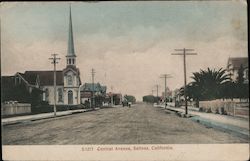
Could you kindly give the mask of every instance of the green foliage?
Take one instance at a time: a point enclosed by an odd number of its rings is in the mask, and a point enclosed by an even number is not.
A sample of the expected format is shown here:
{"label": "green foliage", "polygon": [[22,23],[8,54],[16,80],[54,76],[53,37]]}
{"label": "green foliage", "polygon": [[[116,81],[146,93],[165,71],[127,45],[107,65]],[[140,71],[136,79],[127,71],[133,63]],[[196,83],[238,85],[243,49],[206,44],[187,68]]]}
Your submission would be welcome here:
{"label": "green foliage", "polygon": [[146,95],[148,96],[143,96],[143,102],[151,103],[155,103],[159,101],[160,99],[160,97],[156,97],[152,95]]}
{"label": "green foliage", "polygon": [[236,83],[239,84],[243,84],[244,82],[244,69],[242,65],[242,63],[238,71],[238,75],[236,79]]}
{"label": "green foliage", "polygon": [[130,95],[125,95],[124,98],[129,102],[135,103],[136,102],[136,98],[134,96]]}
{"label": "green foliage", "polygon": [[244,69],[242,65],[241,65],[238,71],[238,75],[236,79],[235,88],[235,95],[236,93],[235,97],[238,98],[249,98],[249,84],[244,84]]}
{"label": "green foliage", "polygon": [[[210,100],[223,97],[224,91],[223,92],[223,87],[230,82],[230,78],[228,74],[226,74],[226,70],[221,69],[217,70],[208,68],[207,70],[200,70],[200,72],[196,72],[192,74],[194,75],[191,77],[194,81],[187,85],[186,92],[186,93],[190,100],[190,98],[192,98],[197,101],[202,100]],[[181,92],[183,95],[183,88]]]}
{"label": "green foliage", "polygon": [[152,95],[146,95],[148,96],[143,96],[143,102],[153,103],[154,101],[154,96]]}

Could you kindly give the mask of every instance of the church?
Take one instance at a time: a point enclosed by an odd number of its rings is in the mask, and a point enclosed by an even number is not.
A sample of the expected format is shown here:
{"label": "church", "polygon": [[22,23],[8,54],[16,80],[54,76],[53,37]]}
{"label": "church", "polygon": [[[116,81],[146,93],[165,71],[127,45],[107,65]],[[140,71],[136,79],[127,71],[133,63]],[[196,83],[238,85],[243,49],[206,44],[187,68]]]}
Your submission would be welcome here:
{"label": "church", "polygon": [[[80,92],[79,88],[81,84],[80,73],[79,69],[76,66],[76,55],[74,47],[73,29],[72,24],[71,7],[69,10],[69,19],[68,48],[66,58],[66,67],[62,70],[56,70],[56,104],[61,105],[76,105],[80,104]],[[47,102],[51,105],[54,104],[54,70],[49,71],[45,71],[26,71],[23,73],[18,72],[13,76],[5,76],[6,81],[8,84],[11,83],[15,86],[21,85],[25,86],[28,92],[31,93],[36,90],[40,90],[40,99]],[[15,101],[20,101],[17,97]]]}

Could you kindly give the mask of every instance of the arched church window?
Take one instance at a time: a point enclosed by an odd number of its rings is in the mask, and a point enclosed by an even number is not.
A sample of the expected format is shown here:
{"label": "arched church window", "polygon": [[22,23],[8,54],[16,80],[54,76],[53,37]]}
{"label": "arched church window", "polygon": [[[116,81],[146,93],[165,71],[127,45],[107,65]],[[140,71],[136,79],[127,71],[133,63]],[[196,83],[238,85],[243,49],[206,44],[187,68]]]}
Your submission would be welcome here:
{"label": "arched church window", "polygon": [[71,75],[69,75],[68,78],[68,85],[72,85],[73,83],[73,79]]}
{"label": "arched church window", "polygon": [[63,92],[62,88],[59,88],[58,91],[58,102],[63,102]]}

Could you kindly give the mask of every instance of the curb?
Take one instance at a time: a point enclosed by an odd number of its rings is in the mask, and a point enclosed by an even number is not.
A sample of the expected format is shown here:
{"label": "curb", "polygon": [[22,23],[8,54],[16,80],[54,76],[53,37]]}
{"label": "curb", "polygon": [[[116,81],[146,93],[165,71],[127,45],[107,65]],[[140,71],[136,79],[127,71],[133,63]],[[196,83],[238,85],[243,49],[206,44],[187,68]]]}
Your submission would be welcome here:
{"label": "curb", "polygon": [[195,116],[195,117],[190,118],[191,120],[199,123],[208,127],[210,127],[220,130],[228,132],[233,134],[244,138],[249,139],[249,130],[247,129],[232,125],[225,124],[218,122],[203,118],[199,116]]}
{"label": "curb", "polygon": [[[55,118],[57,118],[70,115],[82,113],[91,111],[95,111],[91,109],[88,109],[86,110],[72,111],[68,111],[68,113],[60,114],[55,117],[52,115],[54,114],[47,116],[45,116],[37,118],[31,118],[19,120],[12,121],[6,122],[1,122],[2,127],[3,126],[10,125],[18,124],[29,121],[35,121],[48,119]],[[94,110],[98,110],[100,109],[96,109]]]}
{"label": "curb", "polygon": [[167,108],[167,110],[172,111],[174,111],[178,116],[182,117],[186,117],[191,119],[191,120],[206,126],[209,127],[211,127],[218,130],[225,131],[244,138],[249,139],[249,129],[243,128],[237,126],[221,123],[213,120],[207,119],[197,115],[192,115],[188,114],[189,116],[187,117],[184,113],[177,110]]}

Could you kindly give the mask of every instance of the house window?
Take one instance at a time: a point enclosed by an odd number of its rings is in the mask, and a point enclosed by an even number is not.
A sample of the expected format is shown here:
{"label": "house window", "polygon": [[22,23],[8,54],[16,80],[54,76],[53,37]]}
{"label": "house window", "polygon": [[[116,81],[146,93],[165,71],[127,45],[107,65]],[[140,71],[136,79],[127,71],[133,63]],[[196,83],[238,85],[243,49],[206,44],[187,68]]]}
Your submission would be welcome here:
{"label": "house window", "polygon": [[69,59],[69,64],[71,64],[71,59]]}
{"label": "house window", "polygon": [[69,75],[68,78],[68,85],[72,85],[73,84],[73,80],[71,75]]}
{"label": "house window", "polygon": [[74,64],[74,59],[72,59],[72,64]]}
{"label": "house window", "polygon": [[63,102],[63,92],[62,88],[59,88],[58,91],[58,102]]}

